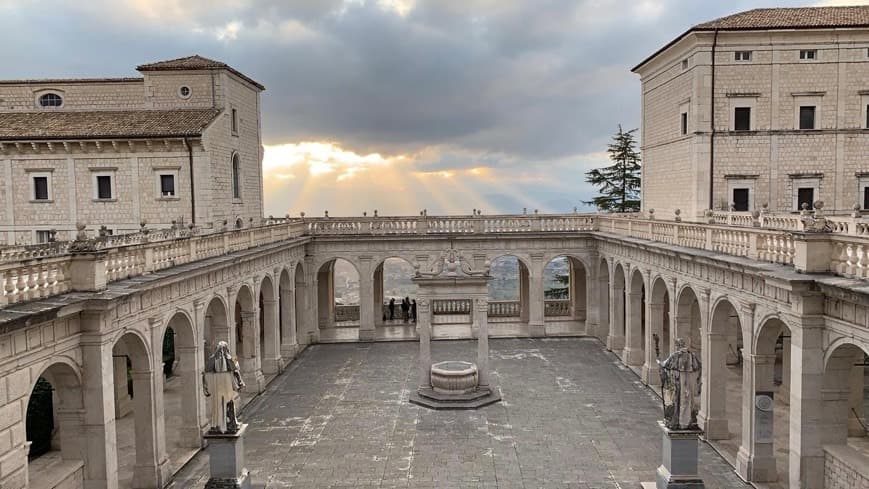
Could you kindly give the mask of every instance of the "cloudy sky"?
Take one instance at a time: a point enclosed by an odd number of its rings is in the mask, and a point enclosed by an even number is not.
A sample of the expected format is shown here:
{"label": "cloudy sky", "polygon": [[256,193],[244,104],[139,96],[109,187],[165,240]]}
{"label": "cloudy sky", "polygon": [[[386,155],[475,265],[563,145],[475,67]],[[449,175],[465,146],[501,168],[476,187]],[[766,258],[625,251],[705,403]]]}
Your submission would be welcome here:
{"label": "cloudy sky", "polygon": [[[136,64],[196,54],[224,61],[265,85],[262,110],[265,152],[265,215],[299,214],[359,215],[379,208],[381,214],[465,213],[476,207],[486,212],[570,211],[595,193],[583,180],[586,170],[607,164],[605,148],[618,123],[629,129],[639,125],[640,83],[630,68],[692,25],[738,11],[773,5],[757,1],[641,0],[88,0],[78,1],[0,0],[0,43],[3,47],[1,78],[134,76]],[[808,3],[777,0],[777,6],[804,6]]]}

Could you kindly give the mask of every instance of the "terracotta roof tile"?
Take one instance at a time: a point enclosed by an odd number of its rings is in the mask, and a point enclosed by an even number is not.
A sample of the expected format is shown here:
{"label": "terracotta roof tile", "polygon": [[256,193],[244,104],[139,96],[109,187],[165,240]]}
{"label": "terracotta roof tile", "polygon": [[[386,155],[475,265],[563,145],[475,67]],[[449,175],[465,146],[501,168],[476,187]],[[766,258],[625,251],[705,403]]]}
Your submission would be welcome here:
{"label": "terracotta roof tile", "polygon": [[691,30],[730,30],[814,28],[858,27],[869,26],[869,5],[859,6],[824,7],[784,8],[759,8],[723,17],[694,26]]}
{"label": "terracotta roof tile", "polygon": [[43,140],[57,140],[70,139],[171,137],[200,136],[204,130],[221,112],[217,109],[181,109],[175,110],[92,111],[88,112],[68,111],[12,112],[0,113],[0,141]]}
{"label": "terracotta roof tile", "polygon": [[225,63],[196,55],[191,56],[168,60],[145,64],[137,66],[137,70],[141,72],[152,71],[172,71],[195,70],[225,69],[262,90],[265,90],[264,86],[248,77]]}
{"label": "terracotta roof tile", "polygon": [[7,80],[0,80],[0,85],[34,84],[61,84],[90,83],[123,83],[142,82],[144,78],[138,77],[124,77],[120,78],[79,78],[57,79],[29,79]]}

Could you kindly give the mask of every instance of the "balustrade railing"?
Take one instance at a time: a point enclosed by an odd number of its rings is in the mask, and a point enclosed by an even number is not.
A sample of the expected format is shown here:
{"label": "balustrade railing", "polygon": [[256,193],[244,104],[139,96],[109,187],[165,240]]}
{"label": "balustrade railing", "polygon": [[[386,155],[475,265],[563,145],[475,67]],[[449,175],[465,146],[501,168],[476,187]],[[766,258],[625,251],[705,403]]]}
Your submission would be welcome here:
{"label": "balustrade railing", "polygon": [[570,305],[570,300],[544,300],[544,317],[562,317],[571,316]]}
{"label": "balustrade railing", "polygon": [[521,313],[521,303],[518,301],[488,301],[488,316],[493,318],[498,317],[519,317]]}
{"label": "balustrade railing", "polygon": [[0,293],[0,307],[20,302],[42,298],[67,292],[70,288],[70,262],[68,257],[54,257],[43,259],[33,259],[21,262],[0,264],[0,285],[2,289]]}
{"label": "balustrade railing", "polygon": [[432,313],[435,315],[470,315],[472,304],[470,299],[440,299],[432,301]]}
{"label": "balustrade railing", "polygon": [[335,322],[338,323],[344,322],[359,321],[360,317],[360,309],[359,305],[343,305],[335,304]]}

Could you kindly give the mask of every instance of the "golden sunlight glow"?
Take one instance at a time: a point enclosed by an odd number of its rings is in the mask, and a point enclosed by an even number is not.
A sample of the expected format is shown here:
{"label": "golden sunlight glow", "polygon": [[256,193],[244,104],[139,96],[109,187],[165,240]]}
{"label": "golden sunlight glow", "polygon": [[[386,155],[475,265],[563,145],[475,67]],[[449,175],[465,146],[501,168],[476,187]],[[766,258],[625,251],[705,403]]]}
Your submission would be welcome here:
{"label": "golden sunlight glow", "polygon": [[307,166],[308,173],[312,176],[317,176],[337,172],[336,181],[348,180],[372,167],[383,167],[391,165],[405,159],[403,155],[384,157],[377,153],[362,155],[340,148],[337,144],[330,142],[302,142],[294,144],[266,145],[263,164],[264,172],[268,174],[277,174],[284,173],[291,168],[295,175],[300,171],[305,171],[298,166]]}

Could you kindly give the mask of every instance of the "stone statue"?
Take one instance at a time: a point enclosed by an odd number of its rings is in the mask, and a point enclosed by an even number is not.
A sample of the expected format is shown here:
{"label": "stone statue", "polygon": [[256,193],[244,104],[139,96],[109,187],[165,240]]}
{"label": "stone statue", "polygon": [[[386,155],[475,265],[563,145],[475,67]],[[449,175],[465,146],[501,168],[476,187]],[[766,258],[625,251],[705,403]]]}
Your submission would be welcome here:
{"label": "stone statue", "polygon": [[[203,375],[203,386],[206,397],[211,397],[211,420],[210,433],[236,433],[238,429],[238,420],[236,415],[234,402],[235,392],[243,389],[245,385],[241,377],[238,364],[230,353],[228,344],[224,341],[219,341],[215,351],[207,360]],[[209,392],[209,385],[212,385],[213,392]]]}
{"label": "stone statue", "polygon": [[701,363],[698,357],[686,347],[683,339],[679,338],[674,341],[676,350],[672,353],[662,362],[658,360],[662,384],[662,390],[664,405],[664,417],[666,427],[672,430],[698,430],[697,419],[697,406],[695,402],[695,395],[699,395],[701,390]]}

